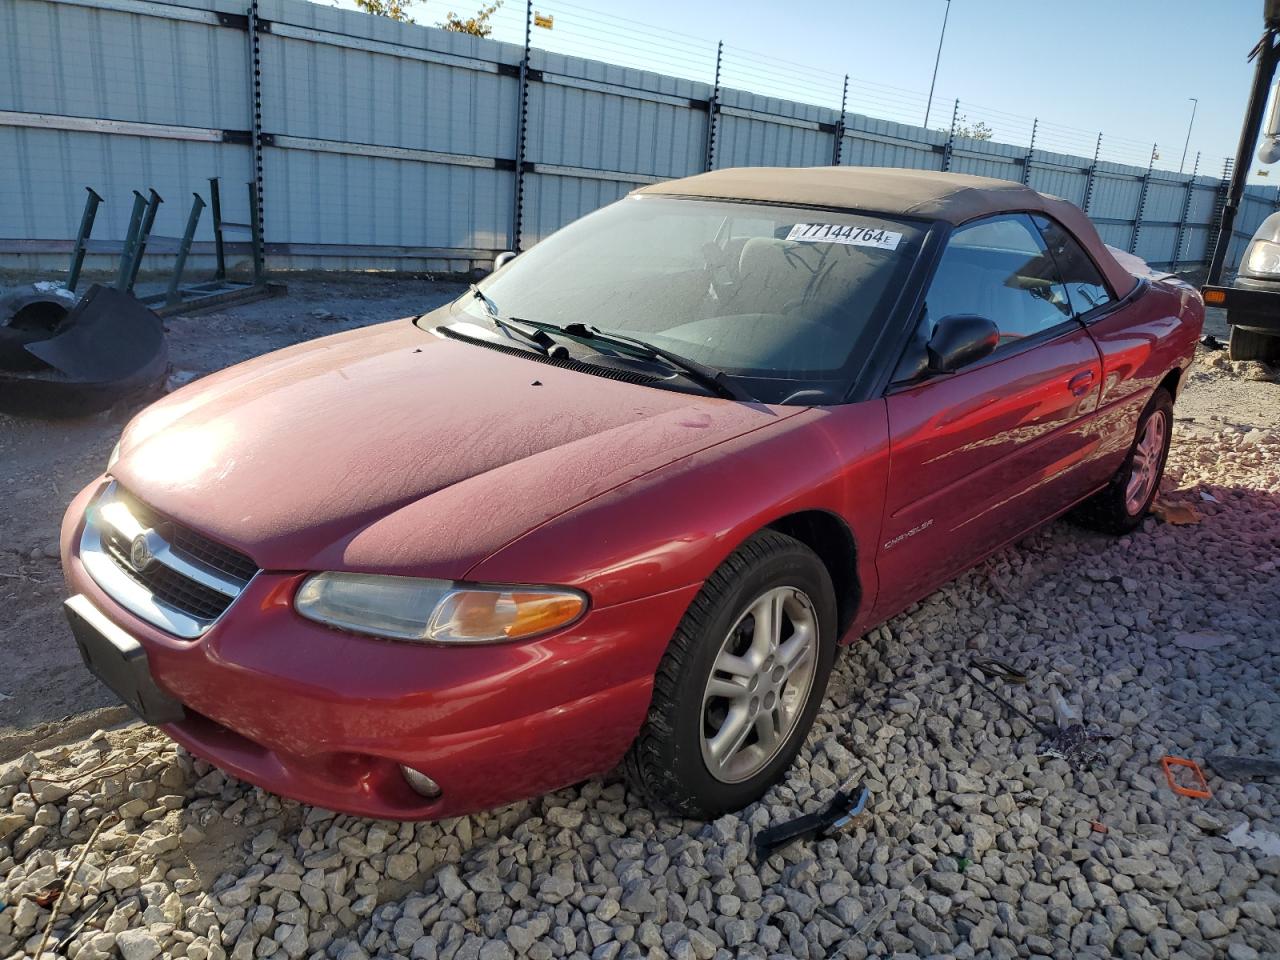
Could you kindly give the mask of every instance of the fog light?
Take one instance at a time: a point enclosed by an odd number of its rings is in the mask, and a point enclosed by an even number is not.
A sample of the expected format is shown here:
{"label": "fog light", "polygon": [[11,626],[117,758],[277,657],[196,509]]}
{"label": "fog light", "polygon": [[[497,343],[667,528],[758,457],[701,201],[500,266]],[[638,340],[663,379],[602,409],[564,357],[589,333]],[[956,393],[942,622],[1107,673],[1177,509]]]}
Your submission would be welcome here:
{"label": "fog light", "polygon": [[401,765],[400,769],[408,784],[419,794],[429,799],[437,799],[441,794],[441,789],[437,783],[429,777],[419,771],[407,766]]}

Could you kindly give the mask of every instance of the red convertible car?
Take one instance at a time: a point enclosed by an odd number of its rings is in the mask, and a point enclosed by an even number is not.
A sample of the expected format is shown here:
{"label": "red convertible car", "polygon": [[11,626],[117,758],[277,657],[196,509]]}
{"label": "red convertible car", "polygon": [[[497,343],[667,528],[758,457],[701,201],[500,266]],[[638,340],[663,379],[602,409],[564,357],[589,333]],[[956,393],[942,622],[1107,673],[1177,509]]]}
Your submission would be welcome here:
{"label": "red convertible car", "polygon": [[752,169],[721,171],[647,187],[558,231],[437,312],[307,342],[201,379],[144,410],[127,428],[104,473],[72,502],[62,530],[68,616],[87,665],[129,705],[195,754],[263,788],[336,810],[392,819],[440,818],[528,797],[621,765],[642,794],[686,816],[712,816],[755,801],[792,763],[819,708],[837,650],[1010,541],[1067,511],[1110,532],[1135,529],[1156,493],[1171,437],[1172,409],[1202,326],[1203,304],[1194,288],[1113,254],[1078,207],[1009,182],[904,169]]}

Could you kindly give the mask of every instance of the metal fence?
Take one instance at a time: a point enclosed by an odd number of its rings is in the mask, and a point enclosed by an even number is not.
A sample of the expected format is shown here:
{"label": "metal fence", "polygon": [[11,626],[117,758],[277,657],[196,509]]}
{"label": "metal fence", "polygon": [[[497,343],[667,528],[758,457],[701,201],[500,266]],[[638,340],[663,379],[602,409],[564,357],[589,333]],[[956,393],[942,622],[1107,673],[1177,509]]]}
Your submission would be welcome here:
{"label": "metal fence", "polygon": [[[751,65],[717,50],[701,81],[449,32],[293,0],[210,0],[0,0],[0,268],[46,273],[66,265],[88,186],[104,197],[86,266],[103,266],[123,248],[134,191],[154,188],[163,198],[155,233],[181,233],[192,191],[207,195],[207,178],[220,177],[224,220],[249,224],[249,182],[257,182],[266,259],[269,267],[461,271],[485,265],[501,250],[527,247],[568,221],[622,196],[637,185],[727,166],[844,164],[940,169],[1016,180],[1075,202],[1089,212],[1107,242],[1163,267],[1186,269],[1208,260],[1224,193],[1222,178],[1158,170],[1154,157],[1143,165],[1110,160],[1107,139],[1099,136],[1090,156],[1053,150],[1068,140],[1050,124],[1031,123],[1027,143],[970,139],[956,133],[971,108],[957,100],[934,105],[939,130],[856,113],[847,77],[840,106],[810,104],[729,87],[724,80],[750,85]],[[1279,203],[1277,188],[1247,189],[1228,264],[1237,264],[1245,239]],[[212,223],[206,217],[196,234],[193,266],[213,253]],[[163,267],[176,245],[163,239],[150,244],[144,268]],[[242,229],[226,248],[246,260],[252,249]],[[696,72],[696,62],[677,62],[682,72]],[[759,75],[784,68],[762,61]],[[806,77],[790,77],[799,97]]]}

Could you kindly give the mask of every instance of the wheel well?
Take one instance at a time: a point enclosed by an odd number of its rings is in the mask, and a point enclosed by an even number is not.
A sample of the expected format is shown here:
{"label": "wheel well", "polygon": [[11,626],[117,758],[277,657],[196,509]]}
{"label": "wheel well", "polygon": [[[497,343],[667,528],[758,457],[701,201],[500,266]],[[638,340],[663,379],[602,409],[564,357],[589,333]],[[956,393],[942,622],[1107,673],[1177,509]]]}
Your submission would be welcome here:
{"label": "wheel well", "polygon": [[1176,400],[1178,387],[1181,381],[1183,372],[1180,368],[1176,367],[1165,375],[1159,386],[1167,390],[1171,397]]}
{"label": "wheel well", "polygon": [[861,600],[861,591],[856,572],[856,544],[850,530],[843,520],[828,512],[813,510],[788,515],[769,524],[768,528],[786,534],[803,543],[815,552],[822,561],[832,579],[837,605],[838,635],[842,635],[852,622]]}

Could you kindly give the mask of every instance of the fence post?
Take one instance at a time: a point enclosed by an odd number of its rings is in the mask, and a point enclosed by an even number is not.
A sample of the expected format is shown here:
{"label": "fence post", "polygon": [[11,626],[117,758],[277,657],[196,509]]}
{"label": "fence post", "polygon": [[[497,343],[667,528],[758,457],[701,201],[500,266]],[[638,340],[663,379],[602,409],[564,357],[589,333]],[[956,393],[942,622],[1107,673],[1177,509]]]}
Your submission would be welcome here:
{"label": "fence post", "polygon": [[1187,183],[1183,206],[1177,234],[1172,263],[1170,270],[1176,273],[1181,257],[1184,240],[1198,168],[1200,154],[1198,150],[1193,166],[1193,170]]}
{"label": "fence post", "polygon": [[[1216,255],[1217,243],[1220,238],[1221,229],[1229,198],[1230,183],[1234,169],[1234,157],[1226,157],[1224,161],[1221,182],[1216,192],[1212,231],[1206,241],[1206,253],[1211,261]],[[1225,248],[1223,252],[1223,264],[1226,258],[1232,237],[1226,237],[1225,242]]]}
{"label": "fence post", "polygon": [[1154,143],[1147,170],[1142,179],[1142,185],[1129,248],[1129,253],[1136,253],[1139,236],[1151,177],[1157,152],[1158,146]]}
{"label": "fence post", "polygon": [[958,121],[959,99],[956,98],[954,105],[952,118],[948,136],[944,149],[942,168],[942,172],[949,172],[951,166],[954,144],[956,126]]}
{"label": "fence post", "polygon": [[214,279],[220,281],[226,278],[225,253],[220,197],[220,185],[218,177],[210,177],[209,181],[210,187],[210,202],[215,248],[215,268]]}
{"label": "fence post", "polygon": [[261,50],[259,31],[259,0],[251,0],[247,15],[248,27],[251,102],[250,107],[252,164],[252,182],[254,186],[251,197],[256,209],[251,211],[250,221],[253,226],[252,247],[254,254],[253,274],[255,283],[261,282],[265,273],[264,213],[264,171],[263,160]]}
{"label": "fence post", "polygon": [[1097,166],[1099,161],[1102,138],[1103,133],[1099,132],[1096,142],[1095,151],[1091,165],[1087,169],[1087,177],[1085,191],[1082,206],[1083,211],[1088,214],[1090,209],[1095,183]]}
{"label": "fence post", "polygon": [[173,305],[182,301],[179,292],[181,280],[190,251],[201,213],[205,205],[203,199],[197,194],[193,194],[193,203],[185,230],[181,239],[171,278],[167,289],[165,301],[165,305]]}
{"label": "fence post", "polygon": [[715,157],[715,144],[717,120],[719,109],[720,82],[723,50],[723,40],[717,43],[715,71],[712,93],[708,101],[708,120],[704,159],[704,171],[712,171]]}
{"label": "fence post", "polygon": [[849,80],[849,75],[845,74],[844,78],[839,117],[836,124],[834,133],[835,137],[832,154],[832,166],[839,166],[841,162],[842,147],[845,130],[845,115],[846,111]]}
{"label": "fence post", "polygon": [[163,198],[153,188],[149,188],[149,195],[139,230],[136,235],[128,277],[127,283],[124,288],[125,292],[132,292],[139,272],[149,236],[153,228],[158,209],[163,202]]}
{"label": "fence post", "polygon": [[77,286],[86,252],[88,240],[91,234],[98,207],[103,200],[92,187],[86,187],[88,195],[73,250],[68,272],[67,289],[73,292]]}
{"label": "fence post", "polygon": [[521,251],[521,236],[523,224],[523,186],[527,133],[528,87],[529,76],[532,20],[533,13],[532,0],[526,0],[526,9],[524,46],[519,75],[519,83],[515,167],[515,178],[510,249],[517,253]]}
{"label": "fence post", "polygon": [[[264,259],[261,240],[262,234],[259,218],[260,205],[256,185],[252,180],[248,184],[250,219],[249,226],[251,237],[251,243],[255,264]],[[255,282],[260,282],[261,277],[255,273]]]}
{"label": "fence post", "polygon": [[1033,118],[1033,125],[1029,147],[1023,162],[1022,180],[1021,181],[1024,186],[1029,184],[1032,159],[1035,147],[1035,142],[1038,126],[1038,118]]}
{"label": "fence post", "polygon": [[147,206],[147,198],[138,191],[133,191],[134,200],[131,215],[124,242],[115,286],[117,290],[123,291],[127,289],[130,268],[143,216]]}

